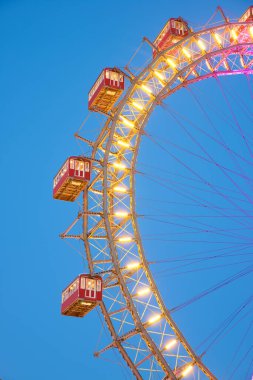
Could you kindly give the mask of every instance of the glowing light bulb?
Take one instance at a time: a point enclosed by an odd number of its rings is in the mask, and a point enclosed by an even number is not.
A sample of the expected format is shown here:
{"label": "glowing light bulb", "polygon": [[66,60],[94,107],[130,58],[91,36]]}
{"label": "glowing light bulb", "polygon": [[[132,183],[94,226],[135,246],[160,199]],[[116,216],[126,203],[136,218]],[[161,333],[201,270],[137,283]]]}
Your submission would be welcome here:
{"label": "glowing light bulb", "polygon": [[176,68],[177,65],[176,64],[172,59],[168,58],[166,60],[169,66],[173,68]]}
{"label": "glowing light bulb", "polygon": [[166,343],[165,349],[168,350],[175,346],[177,344],[177,340],[175,339],[170,340],[167,344]]}
{"label": "glowing light bulb", "polygon": [[148,320],[148,323],[151,324],[152,324],[160,320],[161,318],[161,314],[157,314],[155,315]]}
{"label": "glowing light bulb", "polygon": [[142,90],[148,94],[149,95],[153,95],[153,94],[152,90],[148,87],[146,85],[142,84],[141,86]]}
{"label": "glowing light bulb", "polygon": [[138,262],[133,262],[131,263],[130,263],[125,267],[129,270],[136,269],[140,267],[140,263]]}
{"label": "glowing light bulb", "polygon": [[118,242],[123,243],[131,242],[133,240],[131,236],[123,236],[119,238],[118,237]]}
{"label": "glowing light bulb", "polygon": [[134,123],[123,116],[120,116],[120,118],[123,124],[127,126],[128,127],[132,128],[134,127]]}
{"label": "glowing light bulb", "polygon": [[214,37],[217,43],[221,45],[222,43],[222,41],[220,35],[216,33],[214,33]]}
{"label": "glowing light bulb", "polygon": [[211,72],[212,70],[212,68],[208,60],[206,58],[205,62],[207,67]]}
{"label": "glowing light bulb", "polygon": [[184,55],[188,58],[191,58],[191,56],[189,52],[186,48],[183,48],[182,51]]}
{"label": "glowing light bulb", "polygon": [[228,69],[229,71],[229,66],[226,60],[223,62],[223,64],[227,71]]}
{"label": "glowing light bulb", "polygon": [[142,111],[144,108],[141,104],[134,101],[131,103],[132,105],[133,106],[138,110]]}
{"label": "glowing light bulb", "polygon": [[121,218],[127,217],[129,215],[128,212],[124,211],[116,211],[114,214],[114,216]]}
{"label": "glowing light bulb", "polygon": [[232,39],[236,41],[238,38],[236,31],[232,29],[231,31],[231,35]]}
{"label": "glowing light bulb", "polygon": [[117,143],[119,145],[123,147],[128,148],[130,147],[130,144],[127,142],[122,140],[118,140]]}
{"label": "glowing light bulb", "polygon": [[145,287],[147,288],[143,288],[137,291],[137,295],[139,296],[143,296],[149,294],[150,292],[151,291],[149,287]]}
{"label": "glowing light bulb", "polygon": [[250,32],[251,37],[253,38],[253,26],[250,26],[249,30]]}
{"label": "glowing light bulb", "polygon": [[114,186],[113,189],[115,192],[124,193],[128,190],[124,187],[122,186]]}
{"label": "glowing light bulb", "polygon": [[243,58],[244,57],[240,56],[240,62],[242,67],[245,67],[245,63]]}
{"label": "glowing light bulb", "polygon": [[126,169],[126,166],[123,164],[119,162],[114,162],[113,165],[115,168],[123,170]]}
{"label": "glowing light bulb", "polygon": [[155,70],[154,73],[156,77],[162,81],[164,81],[165,77],[164,79],[164,75],[159,72]]}
{"label": "glowing light bulb", "polygon": [[199,39],[198,41],[197,39],[197,43],[201,50],[205,51],[206,48],[204,42],[203,41]]}
{"label": "glowing light bulb", "polygon": [[185,370],[182,372],[182,376],[184,377],[187,376],[191,371],[192,373],[193,368],[193,367],[194,366],[191,365],[187,366]]}

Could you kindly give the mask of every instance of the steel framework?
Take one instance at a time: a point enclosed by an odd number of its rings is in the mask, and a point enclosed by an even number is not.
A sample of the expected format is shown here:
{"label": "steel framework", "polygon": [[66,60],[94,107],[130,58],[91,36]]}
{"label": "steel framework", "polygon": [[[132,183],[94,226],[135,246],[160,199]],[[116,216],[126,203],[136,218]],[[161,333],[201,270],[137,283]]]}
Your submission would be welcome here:
{"label": "steel framework", "polygon": [[[107,119],[97,139],[94,143],[77,134],[76,138],[92,146],[93,177],[83,196],[83,209],[72,224],[60,237],[65,238],[74,238],[83,241],[91,274],[101,272],[104,283],[104,294],[101,309],[113,341],[95,355],[99,355],[107,350],[117,348],[128,365],[136,379],[180,379],[186,376],[192,379],[216,379],[215,375],[210,371],[199,356],[193,350],[172,318],[162,299],[151,273],[142,244],[137,221],[135,197],[135,183],[136,161],[144,128],[155,106],[161,104],[164,99],[182,87],[210,77],[234,74],[253,74],[253,23],[230,23],[225,20],[223,24],[193,33],[164,51],[158,52],[157,56],[136,77],[132,76],[130,84],[123,98]],[[72,227],[82,222],[82,234],[71,234]]]}

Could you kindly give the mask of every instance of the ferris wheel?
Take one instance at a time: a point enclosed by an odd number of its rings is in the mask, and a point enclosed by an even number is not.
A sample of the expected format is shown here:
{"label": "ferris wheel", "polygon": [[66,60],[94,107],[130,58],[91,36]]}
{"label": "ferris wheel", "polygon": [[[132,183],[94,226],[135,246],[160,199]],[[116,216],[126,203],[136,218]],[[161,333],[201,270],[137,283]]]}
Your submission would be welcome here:
{"label": "ferris wheel", "polygon": [[[235,74],[253,74],[253,5],[235,22],[230,22],[221,11],[223,19],[218,25],[194,31],[189,27],[187,22],[180,17],[170,18],[154,42],[144,39],[152,50],[152,58],[138,74],[133,74],[129,69],[105,68],[99,76],[89,94],[88,109],[105,116],[105,122],[95,142],[76,133],[75,137],[91,147],[92,153],[90,157],[72,156],[68,158],[54,179],[54,198],[72,202],[82,195],[82,208],[73,222],[60,237],[67,239],[76,239],[83,242],[90,273],[79,275],[62,293],[62,314],[71,316],[82,317],[95,307],[99,305],[111,337],[111,342],[95,354],[99,356],[112,349],[118,350],[136,379],[163,379],[178,380],[183,378],[194,379],[217,379],[215,372],[205,364],[203,355],[195,351],[175,321],[171,312],[166,306],[153,277],[144,249],[137,219],[135,178],[138,153],[147,122],[157,105],[163,105],[166,98],[186,86],[209,78]],[[82,223],[82,234],[75,234],[73,230],[78,223]]]}

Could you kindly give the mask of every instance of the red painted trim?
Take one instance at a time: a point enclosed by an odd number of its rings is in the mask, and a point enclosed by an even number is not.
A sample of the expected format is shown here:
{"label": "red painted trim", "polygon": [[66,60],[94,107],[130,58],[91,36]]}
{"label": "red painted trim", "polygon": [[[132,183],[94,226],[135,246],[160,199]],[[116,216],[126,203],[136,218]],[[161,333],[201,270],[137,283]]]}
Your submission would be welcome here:
{"label": "red painted trim", "polygon": [[[69,178],[84,181],[89,181],[91,176],[91,161],[87,159],[83,158],[79,156],[71,156],[66,160],[57,174],[54,178],[55,181],[55,179],[61,171],[66,163],[68,163],[67,168],[67,170],[53,189],[53,196],[55,196],[60,188],[64,185],[65,181],[69,179]],[[85,172],[85,176],[84,177],[76,174],[74,169],[70,169],[70,159],[82,161],[85,163],[89,162],[89,171]]]}
{"label": "red painted trim", "polygon": [[[115,84],[115,82],[107,78],[106,77],[106,70],[108,70],[114,72],[119,72],[115,69],[109,68],[105,68],[99,75],[97,79],[91,88],[88,94],[88,109],[92,109],[92,107],[98,95],[100,94],[101,90],[105,88],[118,89],[124,90],[124,77],[122,73],[123,79],[123,80],[121,83],[119,80],[118,84]],[[89,100],[89,96],[92,90],[95,86],[101,75],[102,73],[103,75],[103,79],[90,99]]]}
{"label": "red painted trim", "polygon": [[[62,303],[61,308],[61,312],[63,313],[75,302],[79,299],[85,301],[87,301],[95,303],[102,300],[103,286],[102,279],[100,276],[96,275],[97,276],[92,276],[88,274],[81,274],[72,281],[62,292],[62,297],[64,292],[68,290],[75,282],[78,278],[79,280],[79,285],[76,291],[68,298],[64,301]],[[85,296],[85,290],[87,289],[82,289],[81,286],[81,280],[82,278],[89,279],[93,279],[97,281],[101,281],[101,291],[96,291],[96,297],[91,297]]]}

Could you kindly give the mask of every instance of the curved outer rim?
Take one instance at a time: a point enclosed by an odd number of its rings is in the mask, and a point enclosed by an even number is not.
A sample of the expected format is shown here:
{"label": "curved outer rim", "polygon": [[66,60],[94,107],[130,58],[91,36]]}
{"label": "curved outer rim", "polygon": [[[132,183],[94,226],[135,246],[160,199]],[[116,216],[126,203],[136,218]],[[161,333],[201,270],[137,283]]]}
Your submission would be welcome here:
{"label": "curved outer rim", "polygon": [[[119,104],[116,112],[112,119],[108,118],[93,148],[92,156],[93,160],[96,156],[99,145],[106,134],[109,131],[103,162],[103,216],[114,269],[120,284],[121,291],[131,312],[136,328],[166,374],[165,378],[178,379],[168,365],[162,354],[150,337],[141,321],[125,282],[124,276],[122,275],[117,258],[116,249],[114,241],[108,213],[108,164],[109,156],[117,122],[124,106],[127,102],[133,92],[136,85],[141,82],[144,77],[151,69],[154,64],[163,56],[169,52],[172,48],[171,47],[157,55],[155,59],[138,75],[131,84],[124,97]],[[156,299],[161,309],[163,315],[192,359],[192,362],[210,379],[215,380],[216,378],[202,362],[200,358],[196,355],[172,319],[155,284],[154,280],[148,266],[141,241],[138,224],[136,218],[135,191],[135,168],[142,132],[154,108],[160,101],[185,85],[214,75],[214,73],[188,81],[187,80],[176,87],[168,94],[167,90],[177,75],[181,75],[199,62],[216,55],[227,52],[233,49],[233,54],[235,54],[235,48],[239,48],[252,46],[252,43],[244,43],[240,44],[236,44],[204,54],[196,60],[192,62],[179,72],[173,78],[154,99],[152,104],[142,122],[137,139],[133,157],[131,164],[131,193],[129,194],[131,203],[131,218],[139,253],[141,263]],[[142,379],[139,372],[123,347],[114,329],[113,324],[107,311],[104,302],[101,303],[101,309],[113,339],[113,346],[118,348],[124,358],[137,379]],[[207,33],[213,33],[222,29],[241,25],[245,25],[249,26],[250,23],[235,23],[221,25],[194,33],[177,43],[173,47],[181,45],[193,37],[195,38]],[[84,212],[83,223],[83,238],[90,270],[93,274],[94,268],[89,243],[87,236],[88,230],[88,214]],[[88,209],[87,198],[88,200],[88,188],[84,195],[84,210]],[[233,73],[238,74],[232,70],[221,73],[217,72],[216,75],[224,75]],[[249,69],[242,71],[247,74],[251,74],[253,70]]]}

